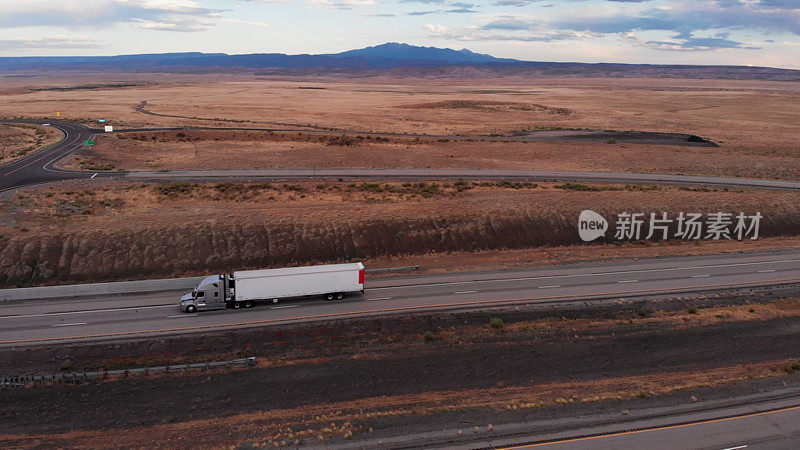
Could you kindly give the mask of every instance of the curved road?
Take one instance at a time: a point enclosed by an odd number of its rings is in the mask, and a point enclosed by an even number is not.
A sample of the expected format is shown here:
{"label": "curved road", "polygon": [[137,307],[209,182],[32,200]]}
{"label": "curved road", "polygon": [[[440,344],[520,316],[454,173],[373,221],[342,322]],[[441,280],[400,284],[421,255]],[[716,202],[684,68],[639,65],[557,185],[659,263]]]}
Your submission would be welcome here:
{"label": "curved road", "polygon": [[[419,179],[509,179],[535,181],[588,182],[622,184],[648,184],[762,189],[800,191],[800,182],[728,177],[713,177],[644,173],[514,170],[406,169],[361,169],[355,168],[331,169],[274,169],[195,171],[123,172],[78,172],[53,168],[54,163],[82,146],[83,141],[90,139],[96,131],[80,125],[61,121],[51,121],[50,124],[64,132],[65,138],[60,142],[8,165],[0,166],[0,192],[27,186],[70,179],[107,177],[140,181],[249,181],[287,179],[302,179],[375,178],[400,180]],[[4,122],[31,123],[45,123],[37,120],[8,120]],[[519,137],[493,138],[491,139],[518,141],[524,139]],[[147,131],[168,130],[154,128],[124,131]],[[449,136],[456,139],[470,139],[463,136]],[[438,136],[419,136],[433,139]],[[173,130],[188,128],[167,128]],[[402,135],[410,138],[415,135]],[[269,129],[250,129],[264,131]]]}
{"label": "curved road", "polygon": [[[94,174],[60,170],[53,167],[54,163],[81,147],[84,141],[93,138],[93,131],[83,126],[61,121],[53,121],[49,124],[64,133],[64,138],[56,143],[9,164],[0,166],[0,191],[26,186],[44,183],[72,179],[90,177]],[[13,120],[15,121],[3,121],[10,123],[42,124],[42,121]]]}
{"label": "curved road", "polygon": [[365,296],[357,295],[338,302],[328,302],[320,299],[290,300],[275,304],[260,305],[248,310],[219,310],[188,314],[181,312],[177,306],[181,292],[160,292],[134,295],[52,300],[12,301],[4,303],[0,315],[0,345],[13,346],[74,340],[89,340],[212,331],[293,322],[340,319],[361,316],[407,313],[430,310],[486,308],[519,304],[534,304],[546,307],[572,302],[582,304],[588,301],[615,300],[622,297],[637,298],[658,295],[738,288],[800,284],[800,250],[655,259],[615,264],[541,268],[533,270],[454,274],[367,280]]}

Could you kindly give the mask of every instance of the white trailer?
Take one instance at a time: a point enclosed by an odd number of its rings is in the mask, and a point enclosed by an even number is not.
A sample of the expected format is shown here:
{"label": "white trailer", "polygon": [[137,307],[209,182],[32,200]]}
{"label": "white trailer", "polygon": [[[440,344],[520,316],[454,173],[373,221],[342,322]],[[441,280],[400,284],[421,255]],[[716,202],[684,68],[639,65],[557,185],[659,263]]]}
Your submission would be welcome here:
{"label": "white trailer", "polygon": [[231,275],[220,275],[207,277],[197,284],[192,292],[185,294],[181,299],[181,309],[186,312],[194,312],[201,309],[209,309],[229,307],[238,308],[244,307],[249,308],[259,301],[269,301],[276,302],[280,299],[311,296],[323,296],[329,300],[341,299],[348,294],[364,291],[365,272],[363,263],[354,263],[243,271],[237,271]]}

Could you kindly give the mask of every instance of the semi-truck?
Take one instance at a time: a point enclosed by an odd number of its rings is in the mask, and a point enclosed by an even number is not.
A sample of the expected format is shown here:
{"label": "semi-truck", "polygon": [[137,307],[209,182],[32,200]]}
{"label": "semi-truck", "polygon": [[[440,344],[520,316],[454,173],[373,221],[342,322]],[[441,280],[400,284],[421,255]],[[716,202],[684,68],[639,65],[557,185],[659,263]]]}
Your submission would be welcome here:
{"label": "semi-truck", "polygon": [[280,299],[316,296],[322,296],[328,300],[341,299],[348,294],[364,292],[365,272],[363,264],[359,263],[337,264],[241,271],[235,271],[230,275],[217,275],[205,277],[192,290],[181,297],[180,306],[184,312],[192,313],[200,310],[230,308],[250,308],[258,302],[270,301],[276,304]]}

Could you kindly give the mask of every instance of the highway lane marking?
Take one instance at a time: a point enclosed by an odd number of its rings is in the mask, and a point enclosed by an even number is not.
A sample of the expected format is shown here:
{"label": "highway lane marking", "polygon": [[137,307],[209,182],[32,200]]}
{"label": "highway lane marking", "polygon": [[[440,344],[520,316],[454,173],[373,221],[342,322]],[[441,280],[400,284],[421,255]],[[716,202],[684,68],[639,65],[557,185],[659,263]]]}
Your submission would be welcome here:
{"label": "highway lane marking", "polygon": [[620,284],[629,283],[635,283],[639,281],[640,280],[621,280],[619,281],[616,282]]}
{"label": "highway lane marking", "polygon": [[708,274],[700,274],[698,275],[691,275],[691,278],[701,278],[710,277],[710,275]]}
{"label": "highway lane marking", "polygon": [[559,285],[547,285],[543,286],[539,286],[538,288],[541,289],[553,288],[557,288],[562,287]]}
{"label": "highway lane marking", "polygon": [[[35,153],[30,156],[38,156],[27,163],[8,172],[4,175],[10,175],[24,168],[28,167],[34,163],[40,161],[40,160],[49,156],[58,151],[58,149],[53,147],[58,147],[66,140],[69,135],[64,129],[58,126],[53,126],[59,130],[64,134],[64,138],[60,141]],[[80,139],[80,132],[77,137],[63,146],[69,146],[76,142]]]}
{"label": "highway lane marking", "polygon": [[367,301],[387,300],[393,299],[392,298],[392,297],[380,297],[376,298],[364,299]]}
{"label": "highway lane marking", "polygon": [[295,308],[301,306],[299,305],[286,305],[282,306],[276,306],[269,308],[272,309],[278,309]]}
{"label": "highway lane marking", "polygon": [[87,325],[87,323],[85,322],[80,322],[76,323],[72,323],[62,324],[51,325],[54,327],[63,327],[72,326]]}
{"label": "highway lane marking", "polygon": [[476,293],[479,291],[475,290],[469,290],[465,291],[457,291],[453,293],[455,294],[463,294]]}
{"label": "highway lane marking", "polygon": [[191,314],[183,313],[185,314],[176,315],[164,316],[167,318],[174,318],[189,317],[193,317],[198,315],[196,314]]}
{"label": "highway lane marking", "polygon": [[379,287],[371,287],[370,291],[381,290],[400,289],[414,287],[427,287],[448,286],[481,283],[495,283],[521,281],[566,278],[591,277],[640,273],[665,272],[700,269],[735,267],[769,264],[774,264],[800,262],[800,259],[786,259],[788,260],[765,261],[697,266],[677,267],[653,269],[643,269],[620,271],[599,272],[583,274],[572,274],[541,276],[509,278],[502,279],[461,281],[417,284]]}
{"label": "highway lane marking", "polygon": [[0,316],[0,319],[29,318],[62,315],[85,314],[90,313],[107,312],[124,311],[148,308],[166,308],[168,307],[175,308],[179,307],[173,303],[168,305],[155,305],[132,307],[117,308],[103,309],[99,309],[80,311],[54,312],[47,313],[29,314],[12,315]]}
{"label": "highway lane marking", "polygon": [[[800,409],[800,406],[795,406],[774,410],[748,414],[724,418],[707,420],[683,424],[664,426],[632,431],[614,433],[578,438],[563,439],[555,441],[504,447],[498,447],[498,450],[508,450],[537,447],[541,446],[561,444],[613,437],[644,433],[658,431],[682,428],[736,420],[777,413],[781,413]],[[744,447],[732,447],[735,449]]]}
{"label": "highway lane marking", "polygon": [[74,340],[81,339],[143,335],[158,333],[162,333],[205,330],[260,325],[265,325],[319,319],[330,319],[357,316],[368,314],[414,311],[419,311],[440,308],[514,303],[550,300],[586,299],[599,296],[610,297],[625,295],[665,294],[698,289],[726,287],[732,288],[756,285],[773,285],[800,282],[800,277],[790,277],[788,278],[736,283],[723,283],[677,287],[669,289],[642,289],[622,291],[599,292],[587,294],[565,294],[559,295],[510,299],[478,300],[446,303],[442,304],[409,306],[344,312],[319,314],[281,318],[255,320],[223,324],[213,324],[161,329],[142,330],[71,336],[6,340],[0,341],[0,345]]}
{"label": "highway lane marking", "polygon": [[745,448],[749,447],[746,445],[741,445],[739,446],[731,447],[723,449],[724,450],[736,450]]}
{"label": "highway lane marking", "polygon": [[95,173],[89,178],[93,179],[99,174],[97,173]]}
{"label": "highway lane marking", "polygon": [[759,270],[758,273],[766,273],[775,272],[775,269],[769,269],[765,270]]}

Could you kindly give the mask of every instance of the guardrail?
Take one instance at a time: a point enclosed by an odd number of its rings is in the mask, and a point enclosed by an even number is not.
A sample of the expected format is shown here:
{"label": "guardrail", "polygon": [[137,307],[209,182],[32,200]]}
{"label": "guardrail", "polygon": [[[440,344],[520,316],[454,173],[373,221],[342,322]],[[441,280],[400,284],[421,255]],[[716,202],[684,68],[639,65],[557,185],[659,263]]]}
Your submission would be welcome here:
{"label": "guardrail", "polygon": [[77,297],[82,296],[109,295],[139,293],[179,290],[189,290],[204,277],[191,277],[187,278],[180,278],[99,283],[21,288],[0,290],[0,302],[6,301]]}
{"label": "guardrail", "polygon": [[[9,289],[0,289],[0,304],[4,301],[27,300],[33,300],[53,298],[86,297],[91,296],[129,294],[168,291],[191,290],[204,276],[196,277],[116,282],[80,284],[73,285],[51,286]],[[385,273],[415,271],[420,269],[418,265],[375,269],[366,269],[366,273]]]}
{"label": "guardrail", "polygon": [[386,273],[395,272],[416,271],[421,269],[418,265],[413,265],[411,266],[406,266],[390,268],[366,269],[366,273]]}
{"label": "guardrail", "polygon": [[234,360],[213,362],[160,366],[129,369],[106,370],[86,372],[77,372],[37,375],[24,375],[6,376],[0,379],[0,388],[26,387],[31,384],[62,383],[76,384],[89,381],[106,379],[110,376],[119,376],[161,374],[187,372],[194,370],[207,370],[217,368],[224,368],[232,366],[255,366],[256,357],[249,357]]}

